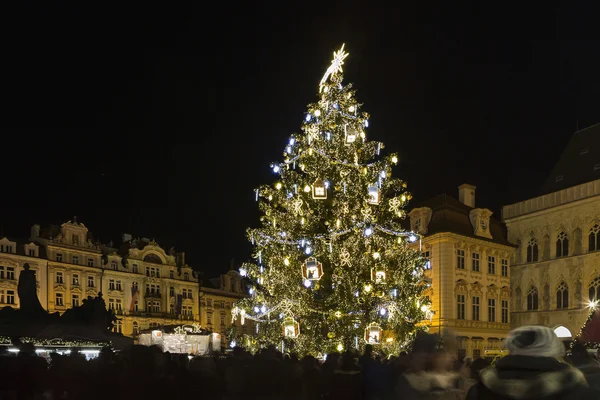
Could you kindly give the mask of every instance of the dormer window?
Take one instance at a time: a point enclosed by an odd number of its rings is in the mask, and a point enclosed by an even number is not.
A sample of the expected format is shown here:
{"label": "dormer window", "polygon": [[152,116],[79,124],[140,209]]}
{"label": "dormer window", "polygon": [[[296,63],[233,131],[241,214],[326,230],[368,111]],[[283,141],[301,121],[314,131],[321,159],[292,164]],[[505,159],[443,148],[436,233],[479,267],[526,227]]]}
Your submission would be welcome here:
{"label": "dormer window", "polygon": [[414,227],[414,231],[418,232],[420,231],[421,219],[419,218],[415,220]]}
{"label": "dormer window", "polygon": [[72,237],[72,244],[75,246],[79,246],[79,236],[75,234],[73,234]]}

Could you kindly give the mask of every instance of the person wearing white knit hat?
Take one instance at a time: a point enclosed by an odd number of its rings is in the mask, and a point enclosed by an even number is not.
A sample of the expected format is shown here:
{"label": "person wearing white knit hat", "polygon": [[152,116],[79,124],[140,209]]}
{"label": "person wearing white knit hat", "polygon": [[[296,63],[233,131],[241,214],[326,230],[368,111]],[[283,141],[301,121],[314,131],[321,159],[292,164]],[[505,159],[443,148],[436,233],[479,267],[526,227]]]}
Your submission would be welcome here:
{"label": "person wearing white knit hat", "polygon": [[584,376],[580,371],[566,363],[562,359],[566,352],[565,346],[550,328],[536,325],[519,327],[510,332],[504,343],[510,354],[499,360],[496,364],[481,371],[480,376],[480,381],[469,390],[466,400],[531,400],[535,399],[554,400],[596,400],[600,399],[600,394],[589,388]]}

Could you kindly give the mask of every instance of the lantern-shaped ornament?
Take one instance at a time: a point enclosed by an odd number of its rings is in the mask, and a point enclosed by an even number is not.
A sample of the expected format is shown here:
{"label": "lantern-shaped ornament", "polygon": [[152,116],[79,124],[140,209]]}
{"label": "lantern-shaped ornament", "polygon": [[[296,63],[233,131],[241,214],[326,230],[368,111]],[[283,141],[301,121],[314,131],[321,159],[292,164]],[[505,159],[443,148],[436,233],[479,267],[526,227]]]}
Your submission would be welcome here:
{"label": "lantern-shaped ornament", "polygon": [[371,278],[376,284],[380,284],[385,282],[386,280],[386,272],[385,268],[381,265],[378,265],[371,269]]}
{"label": "lantern-shaped ornament", "polygon": [[382,336],[382,332],[383,332],[381,328],[378,324],[373,322],[374,323],[369,324],[365,330],[365,343],[373,345],[382,343],[381,342]]}
{"label": "lantern-shaped ornament", "polygon": [[312,281],[316,281],[320,280],[323,274],[323,270],[322,265],[317,259],[313,257],[309,257],[305,262],[303,269],[303,275],[304,279]]}
{"label": "lantern-shaped ornament", "polygon": [[377,185],[371,185],[369,186],[368,187],[368,200],[367,200],[369,204],[379,204],[380,198],[379,189]]}
{"label": "lantern-shaped ornament", "polygon": [[313,199],[326,199],[327,197],[327,189],[324,183],[321,179],[318,179],[313,183],[312,188],[312,195]]}
{"label": "lantern-shaped ornament", "polygon": [[283,322],[283,335],[288,338],[294,338],[298,337],[299,333],[299,323],[294,320],[294,318],[290,317],[286,317]]}
{"label": "lantern-shaped ornament", "polygon": [[345,129],[345,145],[349,145],[355,142],[359,135],[359,133],[355,128],[351,127],[348,127],[346,124]]}

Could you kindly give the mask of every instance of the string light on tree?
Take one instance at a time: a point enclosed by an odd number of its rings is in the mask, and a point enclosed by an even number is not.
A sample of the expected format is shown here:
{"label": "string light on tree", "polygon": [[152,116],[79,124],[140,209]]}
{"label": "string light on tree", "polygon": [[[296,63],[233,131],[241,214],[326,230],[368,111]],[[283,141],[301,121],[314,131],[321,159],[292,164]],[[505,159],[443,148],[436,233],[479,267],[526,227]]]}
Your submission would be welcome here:
{"label": "string light on tree", "polygon": [[356,98],[352,85],[343,83],[343,66],[348,55],[343,46],[335,54],[320,83],[317,102],[310,104],[301,120],[301,133],[290,137],[285,147],[282,162],[270,164],[277,178],[256,190],[262,226],[248,230],[248,236],[258,256],[255,263],[246,263],[242,266],[253,295],[237,302],[232,312],[234,318],[242,317],[256,321],[258,337],[251,337],[240,334],[234,338],[238,344],[251,344],[254,350],[261,346],[274,345],[302,355],[310,354],[314,356],[370,343],[385,346],[387,342],[382,340],[384,330],[398,349],[413,337],[426,315],[419,306],[427,301],[423,297],[422,273],[414,274],[415,269],[422,270],[425,261],[410,242],[416,235],[403,229],[404,208],[410,198],[404,182],[394,176],[393,166],[398,162],[397,155],[385,153],[383,143],[368,140],[365,131],[369,126],[368,115]]}

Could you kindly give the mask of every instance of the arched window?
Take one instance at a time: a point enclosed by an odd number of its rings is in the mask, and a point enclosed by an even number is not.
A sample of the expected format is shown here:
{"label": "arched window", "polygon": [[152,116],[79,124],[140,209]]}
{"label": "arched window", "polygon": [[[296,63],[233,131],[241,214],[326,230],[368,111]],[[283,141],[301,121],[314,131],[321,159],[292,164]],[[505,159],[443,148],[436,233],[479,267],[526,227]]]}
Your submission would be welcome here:
{"label": "arched window", "polygon": [[558,234],[556,244],[556,257],[563,257],[568,256],[569,244],[569,242],[567,234],[563,231]]}
{"label": "arched window", "polygon": [[531,286],[528,291],[527,296],[527,310],[530,311],[538,310],[539,303],[538,302],[538,291],[536,287],[535,286]]}
{"label": "arched window", "polygon": [[567,282],[562,281],[557,287],[556,296],[557,301],[556,302],[556,308],[559,309],[564,309],[568,308],[568,287],[566,283]]}
{"label": "arched window", "polygon": [[596,301],[600,301],[600,276],[599,276],[592,280],[590,284],[589,289],[589,298],[590,302]]}
{"label": "arched window", "polygon": [[539,250],[537,242],[535,238],[531,238],[529,242],[528,241],[527,252],[527,262],[537,262],[539,257]]}
{"label": "arched window", "polygon": [[138,335],[139,333],[139,325],[137,321],[133,321],[133,335]]}
{"label": "arched window", "polygon": [[590,229],[589,238],[589,251],[595,251],[600,250],[600,227],[597,223]]}

